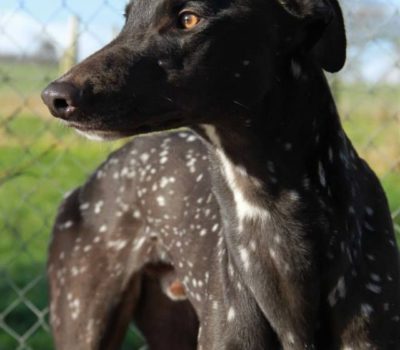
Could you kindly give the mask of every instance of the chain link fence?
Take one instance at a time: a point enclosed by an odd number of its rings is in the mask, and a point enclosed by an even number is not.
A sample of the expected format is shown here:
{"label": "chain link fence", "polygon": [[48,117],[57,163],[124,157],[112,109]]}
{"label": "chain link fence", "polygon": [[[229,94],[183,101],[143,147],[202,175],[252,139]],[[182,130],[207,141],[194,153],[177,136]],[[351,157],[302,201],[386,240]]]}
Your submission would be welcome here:
{"label": "chain link fence", "polygon": [[[45,262],[50,230],[57,206],[66,191],[80,184],[113,148],[119,147],[120,143],[109,145],[93,144],[80,138],[51,119],[39,99],[40,90],[76,59],[80,60],[100,47],[115,35],[121,25],[125,0],[91,0],[86,2],[75,0],[0,0],[0,350],[23,349],[52,349],[51,337],[48,322],[47,289],[45,277]],[[347,0],[343,5],[347,22],[349,38],[348,64],[341,74],[330,78],[346,130],[362,156],[368,160],[381,179],[388,195],[397,234],[400,235],[400,31],[400,0]],[[132,348],[132,343],[128,340],[123,348]]]}

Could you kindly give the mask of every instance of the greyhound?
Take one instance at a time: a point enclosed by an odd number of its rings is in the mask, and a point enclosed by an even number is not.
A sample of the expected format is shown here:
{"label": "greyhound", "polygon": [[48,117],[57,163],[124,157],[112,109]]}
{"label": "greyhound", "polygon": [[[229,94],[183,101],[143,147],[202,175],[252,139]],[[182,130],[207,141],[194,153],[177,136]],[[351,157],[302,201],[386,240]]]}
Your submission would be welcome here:
{"label": "greyhound", "polygon": [[[42,94],[52,114],[93,139],[111,139],[189,126],[204,140],[209,152],[211,186],[217,200],[222,224],[221,230],[216,232],[222,243],[197,255],[190,248],[179,254],[173,249],[167,251],[179,281],[183,281],[188,299],[195,310],[200,323],[198,349],[400,349],[399,277],[398,252],[387,202],[381,186],[374,173],[358,155],[343,130],[323,71],[338,72],[345,63],[346,39],[342,14],[337,0],[229,0],[211,1],[137,0],[127,6],[125,27],[116,39],[52,84]],[[149,249],[163,255],[159,242],[145,231],[140,238],[140,245],[126,248],[137,252],[130,259],[130,269],[139,270],[147,261],[140,258]],[[177,235],[168,234],[169,241],[161,247],[174,247],[191,236],[181,232]],[[161,205],[168,206],[185,201],[172,195],[162,197]],[[207,230],[196,242],[199,248],[213,234]],[[185,283],[190,272],[196,273],[196,285]],[[169,153],[159,158],[168,162],[175,158]],[[189,268],[178,264],[182,259],[190,263]],[[165,236],[159,231],[156,238]]]}

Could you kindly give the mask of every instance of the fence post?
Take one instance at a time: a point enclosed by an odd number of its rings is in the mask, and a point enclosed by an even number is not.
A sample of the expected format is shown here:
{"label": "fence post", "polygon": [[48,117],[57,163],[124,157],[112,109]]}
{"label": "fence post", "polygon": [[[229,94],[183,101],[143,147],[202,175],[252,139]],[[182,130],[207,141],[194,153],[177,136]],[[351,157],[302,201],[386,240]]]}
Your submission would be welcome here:
{"label": "fence post", "polygon": [[60,73],[62,74],[69,70],[76,64],[78,59],[79,41],[79,36],[80,20],[78,16],[74,15],[70,17],[69,30],[69,42],[68,46],[65,50],[60,60],[59,67]]}

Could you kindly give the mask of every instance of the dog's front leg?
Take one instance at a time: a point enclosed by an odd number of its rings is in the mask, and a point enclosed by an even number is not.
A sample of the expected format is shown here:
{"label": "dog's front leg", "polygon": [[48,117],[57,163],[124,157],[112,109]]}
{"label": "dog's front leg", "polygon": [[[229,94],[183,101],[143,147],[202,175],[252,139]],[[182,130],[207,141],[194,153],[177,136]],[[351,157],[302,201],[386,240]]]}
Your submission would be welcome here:
{"label": "dog's front leg", "polygon": [[236,238],[232,250],[238,270],[267,319],[277,334],[284,350],[303,350],[316,348],[315,336],[320,294],[318,274],[315,267],[317,259],[313,245],[307,235],[293,225],[292,229],[288,223],[283,231],[278,232],[272,218],[267,227],[257,229],[254,224],[250,230]]}
{"label": "dog's front leg", "polygon": [[123,250],[118,251],[109,247],[105,239],[105,233],[93,228],[89,218],[82,217],[82,210],[86,210],[86,204],[80,203],[81,189],[77,189],[65,200],[61,208],[54,227],[52,240],[49,251],[48,272],[51,300],[51,322],[56,350],[71,350],[117,349],[121,343],[131,319],[133,310],[139,297],[141,286],[141,275],[134,273],[128,275],[123,255]]}
{"label": "dog's front leg", "polygon": [[[321,227],[311,224],[315,222],[319,224],[320,220],[316,220],[315,205],[307,204],[312,201],[299,201],[303,193],[283,189],[272,191],[269,180],[264,182],[260,179],[269,179],[270,175],[259,169],[260,174],[253,176],[241,165],[231,160],[241,152],[225,138],[225,142],[228,146],[223,147],[222,132],[213,127],[205,126],[203,130],[211,143],[211,154],[213,163],[219,165],[214,168],[213,175],[216,195],[220,203],[221,215],[224,219],[224,237],[230,259],[264,315],[278,336],[280,342],[285,350],[296,350],[313,349],[315,345],[315,337],[320,295],[319,287],[318,256],[318,243],[321,238]],[[241,163],[257,169],[259,161],[245,158]],[[274,167],[279,161],[271,163],[275,177],[278,172]]]}
{"label": "dog's front leg", "polygon": [[[229,255],[225,242],[221,240],[219,245],[211,255],[217,260],[210,259],[209,264],[213,269],[207,286],[207,290],[200,304],[196,304],[200,322],[198,350],[276,350],[281,349],[275,333],[266,319],[263,313]],[[190,285],[188,291],[190,292]]]}
{"label": "dog's front leg", "polygon": [[[130,322],[134,317],[152,349],[195,350],[198,322],[191,306],[187,301],[175,302],[167,298],[163,293],[158,279],[153,280],[148,277],[137,259],[130,254],[135,250],[130,248],[140,232],[140,225],[130,217],[129,222],[124,221],[121,225],[116,225],[110,232],[106,232],[106,225],[94,225],[94,221],[99,215],[90,215],[94,209],[97,213],[100,201],[94,199],[93,204],[81,203],[82,189],[78,189],[67,198],[62,206],[56,221],[50,246],[48,264],[48,271],[51,299],[51,322],[56,350],[114,350],[120,347]],[[82,211],[88,212],[82,216]]]}

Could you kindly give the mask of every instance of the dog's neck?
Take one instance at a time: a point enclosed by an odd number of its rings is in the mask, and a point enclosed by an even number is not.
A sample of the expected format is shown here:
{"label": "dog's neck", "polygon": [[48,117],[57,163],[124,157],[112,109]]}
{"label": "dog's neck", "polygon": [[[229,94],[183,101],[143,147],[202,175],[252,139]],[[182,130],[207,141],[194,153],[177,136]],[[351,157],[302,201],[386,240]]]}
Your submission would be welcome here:
{"label": "dog's neck", "polygon": [[[249,112],[239,118],[233,118],[219,123],[203,125],[197,128],[206,140],[211,150],[214,164],[219,163],[219,173],[225,179],[225,183],[231,188],[232,198],[239,208],[238,213],[240,230],[240,219],[254,215],[261,217],[267,216],[268,203],[272,203],[277,197],[283,194],[292,199],[296,197],[299,189],[303,190],[313,186],[331,196],[333,189],[327,186],[326,173],[335,156],[335,167],[341,167],[350,157],[351,147],[342,130],[334,102],[325,78],[320,69],[312,66],[305,69],[296,63],[292,63],[292,74],[281,78],[274,89],[268,94],[257,112]],[[219,197],[226,197],[226,191],[222,190]]]}

